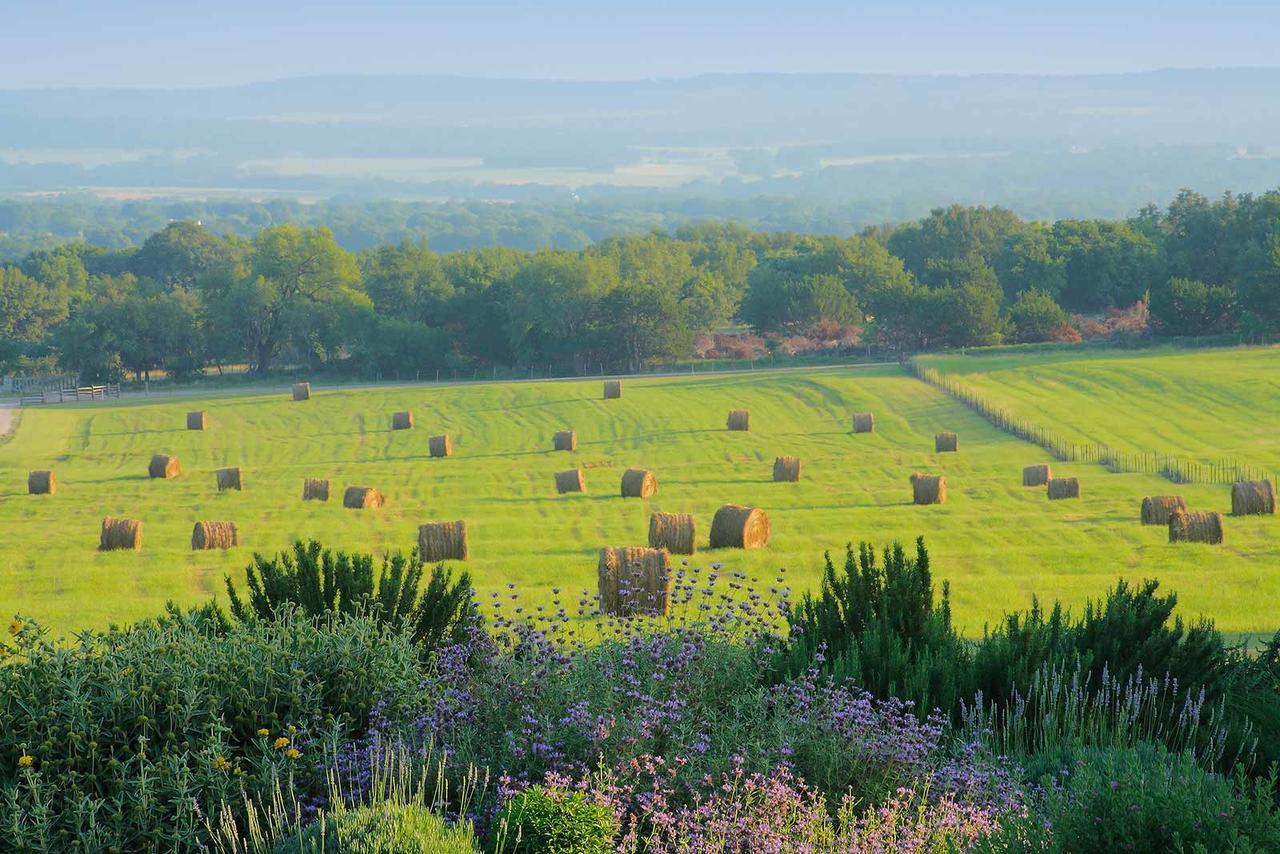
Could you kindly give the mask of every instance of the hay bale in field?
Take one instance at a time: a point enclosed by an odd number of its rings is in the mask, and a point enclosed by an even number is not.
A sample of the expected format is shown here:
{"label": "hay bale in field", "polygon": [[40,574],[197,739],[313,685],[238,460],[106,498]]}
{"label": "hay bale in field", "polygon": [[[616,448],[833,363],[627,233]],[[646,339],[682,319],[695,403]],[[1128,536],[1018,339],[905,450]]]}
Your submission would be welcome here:
{"label": "hay bale in field", "polygon": [[1170,543],[1181,542],[1197,542],[1213,544],[1221,544],[1224,540],[1224,532],[1223,517],[1221,513],[1214,512],[1175,510],[1170,516],[1168,524]]}
{"label": "hay bale in field", "polygon": [[626,617],[636,615],[665,616],[669,612],[673,581],[669,553],[664,549],[635,547],[607,548],[601,550],[598,566],[598,587],[601,612],[606,614]]}
{"label": "hay bale in field", "polygon": [[944,504],[947,498],[947,484],[945,476],[926,475],[914,472],[909,478],[913,488],[913,504],[921,505]]}
{"label": "hay bale in field", "polygon": [[605,381],[603,384],[603,399],[607,400],[612,399],[619,399],[621,396],[621,382],[616,381]]}
{"label": "hay bale in field", "polygon": [[874,431],[874,415],[871,413],[855,413],[853,416],[853,433],[870,433]]}
{"label": "hay bale in field", "polygon": [[294,401],[302,401],[309,400],[311,389],[309,382],[293,383],[292,390],[292,397]]}
{"label": "hay bale in field", "polygon": [[769,519],[764,512],[756,508],[730,504],[718,509],[713,519],[710,535],[710,548],[739,548],[748,549],[768,546],[771,530]]}
{"label": "hay bale in field", "polygon": [[1241,481],[1234,482],[1232,489],[1232,516],[1276,514],[1277,495],[1275,485],[1269,480]]}
{"label": "hay bale in field", "polygon": [[412,411],[401,411],[393,414],[392,423],[392,430],[404,430],[413,428],[414,424],[414,420]]}
{"label": "hay bale in field", "polygon": [[358,486],[351,486],[346,489],[343,500],[344,507],[351,509],[369,509],[382,507],[386,501],[383,495],[377,488]]}
{"label": "hay bale in field", "polygon": [[191,540],[191,550],[224,550],[239,546],[238,529],[234,522],[224,521],[206,521],[195,523]]}
{"label": "hay bale in field", "polygon": [[571,430],[556,432],[553,437],[553,446],[555,451],[575,451],[577,447],[577,439],[576,432]]}
{"label": "hay bale in field", "polygon": [[57,489],[56,476],[53,471],[39,470],[30,472],[28,478],[28,493],[33,495],[46,494],[51,495],[56,494]]}
{"label": "hay bale in field", "polygon": [[216,474],[217,486],[219,491],[225,491],[229,489],[242,490],[242,476],[240,467],[229,467],[216,470]]}
{"label": "hay bale in field", "polygon": [[952,432],[940,432],[935,435],[935,452],[954,452],[958,451],[958,437],[956,433]]}
{"label": "hay bale in field", "polygon": [[1024,487],[1046,486],[1052,477],[1051,465],[1045,464],[1037,465],[1027,466],[1023,468],[1023,480],[1022,482]]}
{"label": "hay bale in field", "polygon": [[694,516],[690,514],[653,512],[650,518],[648,546],[657,549],[664,549],[673,554],[694,554],[696,549],[696,526]]}
{"label": "hay bale in field", "polygon": [[1047,495],[1049,500],[1076,499],[1081,497],[1079,478],[1072,478],[1050,478],[1047,483]]}
{"label": "hay bale in field", "polygon": [[451,455],[453,451],[452,441],[450,435],[446,434],[440,435],[429,437],[429,453],[431,457],[446,457]]}
{"label": "hay bale in field", "polygon": [[773,482],[799,482],[801,471],[801,460],[797,457],[781,456],[776,458],[773,467]]}
{"label": "hay bale in field", "polygon": [[137,550],[141,549],[142,529],[142,522],[138,520],[112,517],[105,517],[102,522],[100,536],[99,551],[121,550]]}
{"label": "hay bale in field", "polygon": [[1171,496],[1149,496],[1143,498],[1141,508],[1141,522],[1145,525],[1167,525],[1174,512],[1186,510],[1186,503],[1184,497],[1177,495]]}
{"label": "hay bale in field", "polygon": [[203,411],[191,411],[186,414],[186,426],[188,430],[204,431],[207,425],[207,414]]}
{"label": "hay bale in field", "polygon": [[180,472],[178,457],[159,454],[155,454],[151,459],[149,466],[149,477],[155,479],[171,479],[177,477]]}
{"label": "hay bale in field", "polygon": [[304,487],[302,499],[305,501],[311,500],[324,501],[328,502],[330,495],[330,482],[326,479],[305,478],[304,483]]}
{"label": "hay bale in field", "polygon": [[555,473],[555,481],[558,494],[573,493],[581,493],[586,491],[585,478],[582,470],[577,469],[573,470],[563,471]]}
{"label": "hay bale in field", "polygon": [[729,412],[727,419],[727,430],[732,431],[740,431],[744,432],[749,431],[749,411],[745,410],[734,410]]}
{"label": "hay bale in field", "polygon": [[419,526],[418,541],[420,555],[423,561],[432,563],[447,560],[467,560],[469,556],[469,547],[466,522],[462,520],[450,522],[430,523]]}
{"label": "hay bale in field", "polygon": [[652,471],[641,469],[627,469],[621,479],[621,497],[629,497],[648,498],[656,492],[657,484],[656,477]]}

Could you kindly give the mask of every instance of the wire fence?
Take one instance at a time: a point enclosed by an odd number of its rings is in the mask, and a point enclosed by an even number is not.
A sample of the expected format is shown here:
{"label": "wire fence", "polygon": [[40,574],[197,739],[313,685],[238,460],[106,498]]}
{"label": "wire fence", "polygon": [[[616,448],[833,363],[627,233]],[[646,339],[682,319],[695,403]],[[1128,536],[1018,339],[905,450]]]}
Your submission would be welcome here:
{"label": "wire fence", "polygon": [[1241,480],[1276,480],[1275,473],[1237,459],[1202,461],[1157,451],[1128,451],[1115,449],[1104,443],[1080,443],[1068,441],[1047,427],[1034,423],[992,403],[970,388],[913,358],[908,364],[917,378],[937,388],[977,413],[1001,430],[1042,447],[1059,460],[1100,464],[1116,473],[1138,473],[1158,475],[1176,483],[1198,483],[1229,484]]}

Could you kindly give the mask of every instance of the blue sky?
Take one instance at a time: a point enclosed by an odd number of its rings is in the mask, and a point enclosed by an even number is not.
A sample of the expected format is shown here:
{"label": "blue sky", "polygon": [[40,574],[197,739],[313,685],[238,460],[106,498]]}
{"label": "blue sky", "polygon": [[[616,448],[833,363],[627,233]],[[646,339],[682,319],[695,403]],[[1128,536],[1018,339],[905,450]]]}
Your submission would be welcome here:
{"label": "blue sky", "polygon": [[0,0],[0,88],[58,85],[211,85],[326,73],[454,73],[499,76],[619,79],[746,71],[837,71],[919,73],[1060,73],[1107,72],[1172,67],[1279,65],[1280,2],[1273,0],[1061,0],[1052,4],[1033,0],[926,0],[922,2],[864,2],[860,0],[706,0],[619,2],[578,0],[417,2],[188,0]]}

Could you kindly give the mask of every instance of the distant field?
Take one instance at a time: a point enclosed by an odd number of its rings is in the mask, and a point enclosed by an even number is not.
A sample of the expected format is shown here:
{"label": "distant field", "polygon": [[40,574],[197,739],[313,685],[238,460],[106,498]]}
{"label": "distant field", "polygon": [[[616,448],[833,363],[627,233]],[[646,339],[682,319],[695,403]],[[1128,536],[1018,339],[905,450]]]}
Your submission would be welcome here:
{"label": "distant field", "polygon": [[[0,613],[26,612],[61,631],[153,615],[167,598],[190,604],[221,593],[223,574],[239,575],[253,551],[275,552],[295,538],[317,538],[347,549],[410,548],[420,522],[463,518],[470,522],[473,560],[467,566],[485,591],[517,582],[532,605],[549,600],[551,587],[594,589],[596,550],[603,545],[644,544],[650,510],[694,512],[704,545],[713,512],[723,502],[751,503],[769,512],[775,537],[767,550],[700,552],[698,563],[721,562],[761,577],[765,588],[783,565],[795,588],[815,586],[823,552],[863,538],[882,544],[925,534],[934,557],[935,582],[951,581],[956,619],[971,634],[1006,610],[1026,606],[1032,593],[1077,603],[1100,594],[1118,577],[1157,577],[1181,595],[1183,614],[1208,613],[1228,632],[1270,631],[1280,625],[1280,540],[1276,518],[1230,519],[1225,547],[1170,546],[1162,529],[1137,525],[1139,497],[1174,489],[1154,476],[1113,474],[1089,464],[1053,466],[1083,480],[1085,500],[1047,503],[1042,490],[1020,486],[1021,466],[1046,460],[1043,451],[1004,434],[938,391],[892,367],[626,381],[622,400],[602,401],[599,382],[560,382],[320,391],[309,402],[293,403],[286,392],[29,409],[12,439],[0,446]],[[331,478],[338,494],[348,484],[377,485],[389,498],[383,510],[357,511],[299,500],[306,476]],[[132,515],[146,522],[141,553],[96,553],[98,523],[103,515]],[[192,553],[187,546],[195,520],[237,520],[245,545],[229,553]],[[945,473],[951,498],[945,506],[913,507],[907,480],[913,470]],[[648,466],[658,475],[659,491],[651,501],[618,498],[619,478],[626,466]],[[153,451],[178,454],[184,473],[175,481],[150,481],[144,475]],[[770,483],[772,460],[781,453],[803,458],[803,480],[795,485]],[[585,468],[589,494],[556,496],[552,473],[575,466]],[[27,470],[56,468],[61,488],[55,497],[26,496]],[[1230,498],[1222,486],[1178,487],[1197,506],[1226,509]],[[245,492],[217,494],[212,470],[230,464],[245,468]],[[453,458],[428,459],[427,436],[446,430],[455,438]],[[574,454],[549,451],[553,430],[576,428],[581,446]],[[751,410],[751,433],[725,432],[725,415],[731,407]],[[935,455],[932,434],[945,429],[960,433],[960,453]],[[876,413],[876,433],[852,435],[848,415],[864,409]],[[184,430],[184,411],[206,408],[211,423],[204,434]],[[391,433],[391,412],[412,408],[418,428]],[[1113,420],[1112,407],[1097,407],[1096,418]]]}
{"label": "distant field", "polygon": [[1209,462],[1227,458],[1241,459],[1266,470],[1280,472],[1280,347],[1189,351],[1094,352],[926,357],[922,361],[957,379],[995,403],[1031,421],[1049,426],[1072,442],[1101,442],[1124,451],[1157,451]]}

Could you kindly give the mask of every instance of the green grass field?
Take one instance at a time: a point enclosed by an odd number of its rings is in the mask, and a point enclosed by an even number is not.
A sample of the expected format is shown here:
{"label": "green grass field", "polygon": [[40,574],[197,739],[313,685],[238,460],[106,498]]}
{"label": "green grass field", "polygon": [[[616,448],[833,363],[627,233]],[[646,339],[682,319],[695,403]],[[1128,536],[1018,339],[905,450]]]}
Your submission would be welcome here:
{"label": "green grass field", "polygon": [[[0,612],[30,614],[61,632],[153,615],[167,598],[187,605],[222,593],[222,576],[241,574],[252,552],[279,551],[296,538],[315,538],[348,549],[410,548],[420,522],[463,518],[470,522],[472,559],[467,565],[483,591],[516,582],[531,605],[550,600],[551,587],[595,589],[596,550],[603,545],[644,545],[650,510],[694,512],[704,545],[714,510],[725,502],[749,503],[769,512],[774,538],[768,550],[699,552],[698,563],[718,562],[756,574],[767,588],[777,567],[786,567],[794,588],[815,586],[823,552],[863,538],[880,544],[925,535],[933,553],[936,582],[951,581],[956,619],[971,634],[1007,610],[1026,606],[1032,593],[1077,604],[1101,593],[1119,577],[1157,577],[1181,595],[1183,614],[1210,614],[1226,632],[1268,632],[1280,624],[1280,538],[1277,518],[1229,519],[1226,546],[1168,545],[1165,530],[1137,524],[1140,496],[1173,491],[1172,484],[1153,476],[1109,473],[1099,465],[1055,464],[1055,473],[1082,477],[1084,500],[1049,503],[1042,490],[1021,487],[1021,466],[1047,460],[1042,450],[1002,433],[945,395],[893,367],[627,380],[622,400],[603,401],[596,381],[318,391],[309,402],[293,403],[286,392],[32,408],[0,452]],[[129,515],[146,522],[141,553],[97,553],[98,526],[103,515]],[[243,547],[224,554],[188,550],[193,522],[223,519],[239,522]],[[913,470],[945,473],[951,497],[945,506],[913,507],[907,478]],[[619,498],[619,478],[627,466],[651,467],[659,478],[658,494],[649,500]],[[378,486],[388,497],[385,509],[343,510],[340,490],[350,484]],[[146,464],[154,451],[179,455],[184,473],[174,481],[149,481]],[[1178,486],[1195,507],[1229,509],[1226,486]],[[26,473],[35,468],[55,468],[61,484],[57,496],[26,496]],[[552,473],[575,466],[585,468],[589,494],[556,496]],[[782,453],[803,458],[803,480],[794,484],[770,482],[773,458]],[[244,467],[245,492],[217,493],[212,470],[230,464]],[[331,478],[336,496],[328,505],[299,500],[307,476]],[[455,437],[454,457],[429,459],[426,437],[445,430]],[[570,426],[580,434],[577,453],[551,452],[551,433]],[[960,453],[935,455],[932,434],[943,429],[960,433]],[[751,433],[729,433],[723,425],[731,407],[751,410]],[[852,435],[848,415],[865,409],[877,415],[875,434]],[[184,412],[195,407],[209,411],[209,429],[203,433],[184,430]],[[392,411],[413,409],[416,430],[390,432]]]}
{"label": "green grass field", "polygon": [[1238,458],[1266,471],[1280,471],[1280,347],[1190,351],[1159,350],[1130,352],[1098,351],[928,357],[921,360],[975,390],[990,401],[1036,423],[1049,426],[1072,443],[1100,442],[1123,451],[1155,451],[1206,462]]}

